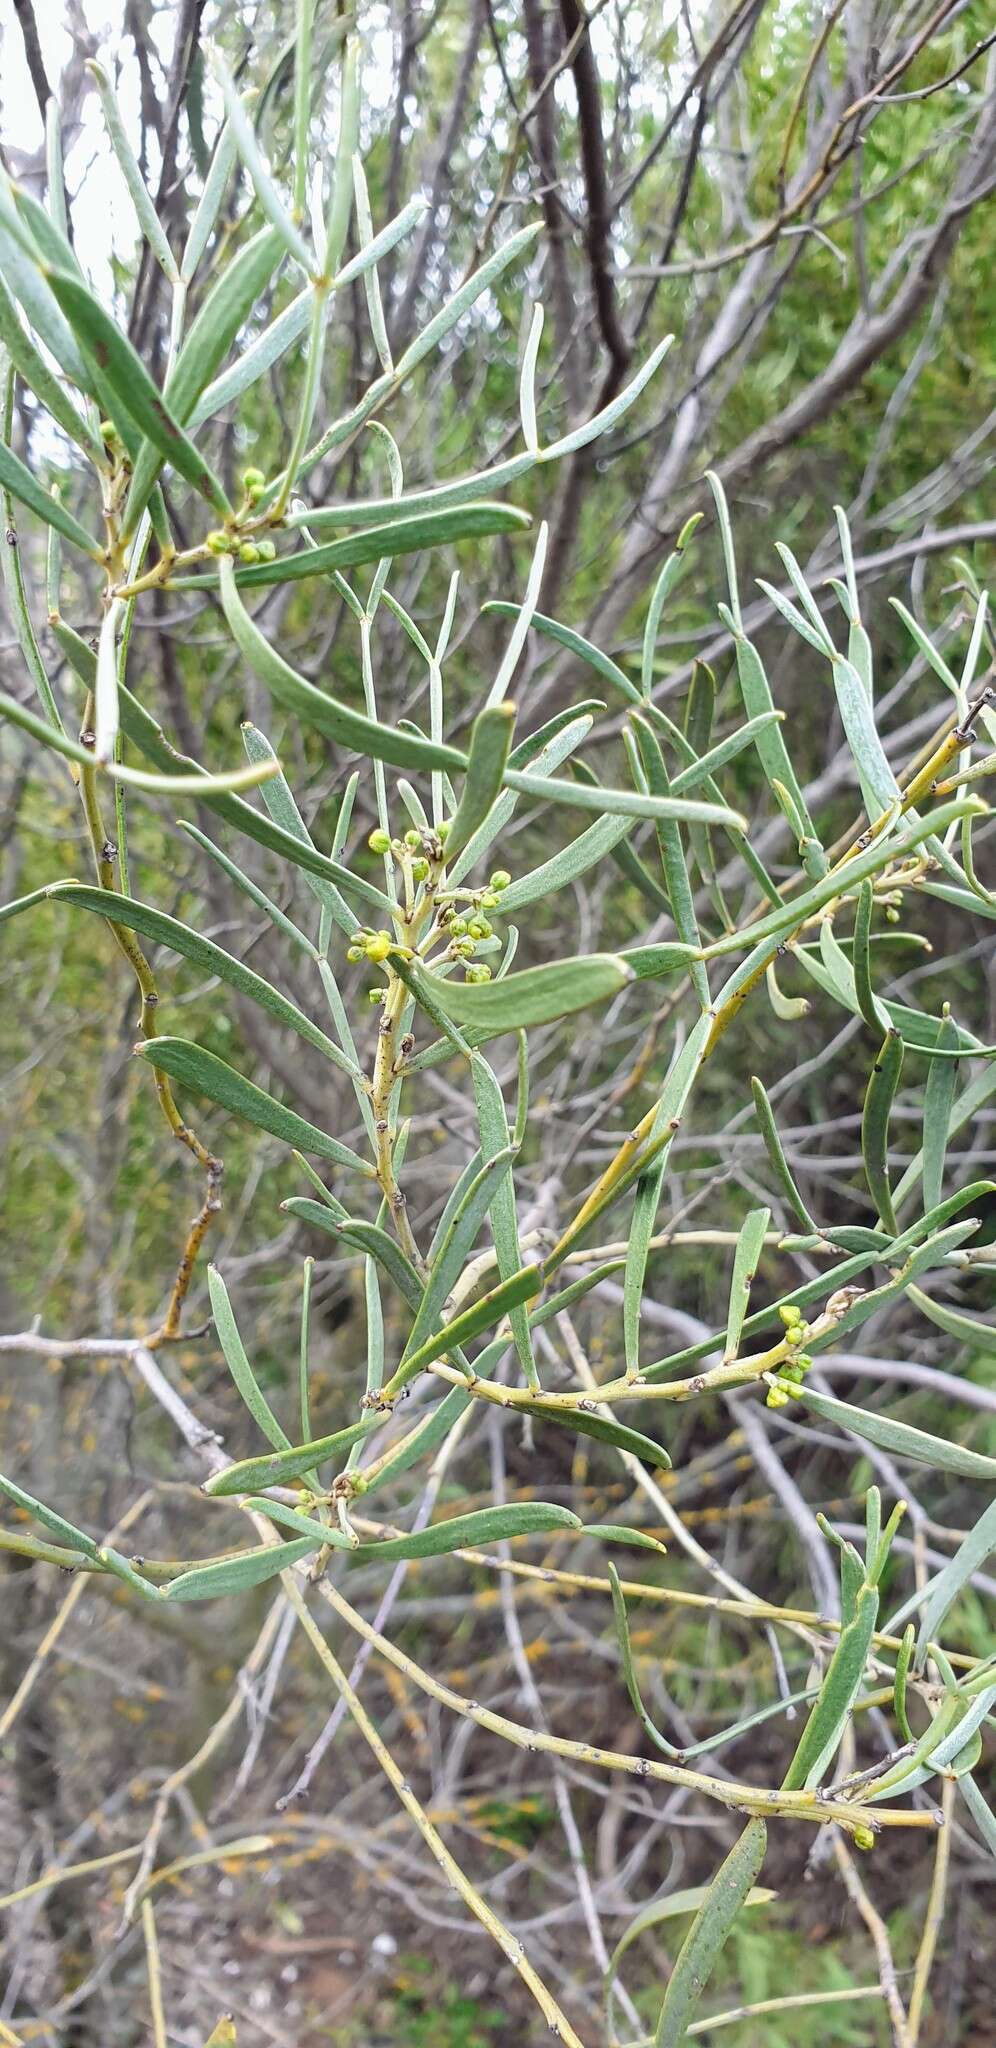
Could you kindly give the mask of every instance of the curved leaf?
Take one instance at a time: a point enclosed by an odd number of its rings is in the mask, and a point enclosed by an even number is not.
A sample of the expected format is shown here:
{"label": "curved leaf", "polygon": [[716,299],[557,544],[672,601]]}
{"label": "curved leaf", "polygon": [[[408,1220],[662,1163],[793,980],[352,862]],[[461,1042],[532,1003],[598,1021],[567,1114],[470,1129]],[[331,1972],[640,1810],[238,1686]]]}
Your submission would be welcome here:
{"label": "curved leaf", "polygon": [[370,1178],[373,1171],[353,1151],[277,1101],[214,1054],[182,1038],[165,1036],[152,1038],[136,1046],[135,1053],[194,1092],[204,1095],[231,1113],[306,1152],[317,1154]]}
{"label": "curved leaf", "polygon": [[495,1033],[547,1023],[613,997],[635,977],[621,956],[597,954],[551,963],[513,973],[500,980],[479,984],[451,981],[420,967],[411,976],[416,995],[425,987],[434,1004],[448,1018]]}

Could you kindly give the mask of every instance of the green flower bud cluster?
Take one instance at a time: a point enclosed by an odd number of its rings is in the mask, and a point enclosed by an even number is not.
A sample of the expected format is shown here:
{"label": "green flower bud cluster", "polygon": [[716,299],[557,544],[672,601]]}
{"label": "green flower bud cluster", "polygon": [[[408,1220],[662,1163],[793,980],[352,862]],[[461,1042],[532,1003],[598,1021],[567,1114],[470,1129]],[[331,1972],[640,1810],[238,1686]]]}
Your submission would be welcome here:
{"label": "green flower bud cluster", "polygon": [[429,879],[431,862],[441,863],[443,856],[443,845],[449,825],[442,825],[437,829],[429,826],[408,828],[401,839],[395,839],[383,828],[377,828],[369,835],[368,844],[375,853],[391,857],[396,864],[408,863],[413,878],[417,883]]}
{"label": "green flower bud cluster", "polygon": [[812,1357],[800,1348],[810,1332],[797,1306],[786,1304],[779,1307],[778,1314],[785,1328],[785,1345],[792,1348],[789,1356],[777,1368],[779,1380],[788,1384],[785,1388],[779,1385],[769,1388],[765,1405],[775,1409],[787,1406],[791,1396],[788,1388],[800,1385],[813,1363]]}
{"label": "green flower bud cluster", "polygon": [[235,556],[243,563],[252,564],[262,561],[273,561],[276,556],[275,542],[266,538],[256,541],[240,541],[237,535],[221,529],[212,529],[206,536],[206,545],[209,551],[216,556],[229,555]]}
{"label": "green flower bud cluster", "polygon": [[264,473],[257,468],[247,468],[242,474],[242,481],[246,497],[250,504],[256,504],[262,496],[266,488],[266,479]]}
{"label": "green flower bud cluster", "polygon": [[395,942],[391,934],[385,930],[374,931],[367,928],[353,932],[347,952],[347,958],[351,963],[355,964],[365,959],[375,964],[381,964],[388,958]]}

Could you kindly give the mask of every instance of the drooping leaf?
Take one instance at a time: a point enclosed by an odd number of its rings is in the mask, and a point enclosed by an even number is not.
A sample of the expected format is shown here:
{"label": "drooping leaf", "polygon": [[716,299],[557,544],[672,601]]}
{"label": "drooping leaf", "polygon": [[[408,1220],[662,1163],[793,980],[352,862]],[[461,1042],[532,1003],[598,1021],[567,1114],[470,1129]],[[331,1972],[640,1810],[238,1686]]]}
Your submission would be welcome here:
{"label": "drooping leaf", "polygon": [[674,1965],[655,2031],[654,2048],[677,2048],[686,2037],[687,2023],[737,1916],[751,1894],[765,1854],[767,1840],[765,1822],[757,1816],[749,1820],[740,1837],[720,1867],[699,1908]]}
{"label": "drooping leaf", "polygon": [[467,759],[457,750],[378,723],[305,680],[267,641],[241,602],[231,561],[225,557],[220,564],[221,599],[233,638],[250,667],[283,707],[334,742],[373,759],[389,761],[400,767],[462,769]]}
{"label": "drooping leaf", "polygon": [[60,306],[113,389],[117,401],[145,437],[156,446],[177,471],[207,500],[223,519],[231,518],[232,510],[220,480],[173,415],[128,338],[78,277],[53,268],[47,278]]}
{"label": "drooping leaf", "polygon": [[862,1121],[862,1151],[865,1174],[871,1196],[884,1227],[894,1233],[898,1230],[892,1197],[888,1165],[888,1129],[891,1110],[903,1065],[903,1042],[899,1033],[890,1028],[872,1071],[865,1097]]}
{"label": "drooping leaf", "polygon": [[724,1363],[737,1357],[752,1284],[770,1220],[770,1211],[762,1206],[750,1212],[741,1227],[735,1249],[724,1352]]}
{"label": "drooping leaf", "polygon": [[214,975],[260,1006],[320,1051],[342,1071],[353,1071],[350,1062],[329,1037],[278,990],[215,943],[163,912],[122,895],[74,881],[50,884],[47,893],[51,899],[91,913],[135,931],[156,944],[162,944],[193,962],[202,971]]}
{"label": "drooping leaf", "polygon": [[183,1038],[164,1036],[148,1040],[135,1047],[136,1053],[192,1091],[201,1094],[236,1116],[281,1139],[284,1143],[329,1159],[368,1178],[372,1171],[352,1150],[277,1101],[214,1054]]}
{"label": "drooping leaf", "polygon": [[288,1543],[261,1546],[201,1567],[192,1568],[171,1581],[165,1589],[165,1597],[172,1602],[200,1601],[243,1592],[266,1582],[319,1548],[320,1539],[307,1536]]}

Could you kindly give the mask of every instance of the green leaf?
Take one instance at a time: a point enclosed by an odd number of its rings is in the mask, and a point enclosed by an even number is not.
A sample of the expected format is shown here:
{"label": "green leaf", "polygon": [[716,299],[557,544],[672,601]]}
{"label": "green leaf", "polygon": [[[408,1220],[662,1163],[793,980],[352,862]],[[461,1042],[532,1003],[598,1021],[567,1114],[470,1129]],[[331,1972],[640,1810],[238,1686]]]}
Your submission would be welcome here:
{"label": "green leaf", "polygon": [[513,973],[500,980],[479,984],[451,981],[420,967],[411,979],[417,995],[425,989],[441,1012],[458,1023],[484,1028],[495,1033],[543,1024],[612,998],[634,978],[632,971],[618,955],[598,954],[545,964]]}
{"label": "green leaf", "polygon": [[[382,526],[371,527],[321,547],[309,548],[233,572],[238,588],[256,588],[310,578],[460,540],[521,531],[529,527],[528,515],[502,504],[480,503],[452,510],[428,513],[414,519],[397,518]],[[231,564],[222,559],[217,572],[171,579],[171,589],[206,589],[225,579],[221,572]]]}
{"label": "green leaf", "polygon": [[[667,1921],[698,1910],[709,1897],[710,1888],[707,1884],[675,1890],[654,1901],[635,1916],[613,1953],[606,1973],[605,1986],[607,1999],[611,1999],[613,1982],[624,1954],[640,1936]],[[752,1908],[770,1903],[778,1897],[778,1893],[770,1889],[753,1887],[742,1901],[743,1908]]]}
{"label": "green leaf", "polygon": [[891,1110],[903,1066],[903,1042],[899,1033],[890,1028],[872,1071],[865,1096],[862,1120],[862,1151],[866,1181],[882,1225],[894,1234],[898,1230],[892,1198],[888,1166],[888,1127]]}
{"label": "green leaf", "polygon": [[286,1544],[266,1545],[182,1573],[165,1587],[165,1597],[171,1601],[187,1601],[204,1600],[242,1592],[266,1582],[319,1548],[319,1541],[309,1536]]}
{"label": "green leaf", "polygon": [[593,1523],[584,1525],[583,1535],[599,1540],[652,1551],[659,1555],[667,1555],[667,1546],[647,1531],[626,1525]]}
{"label": "green leaf", "polygon": [[372,1170],[353,1151],[282,1105],[211,1052],[179,1037],[155,1037],[135,1047],[136,1053],[192,1091],[204,1095],[229,1112],[281,1139],[287,1144],[318,1155],[370,1178]]}
{"label": "green leaf", "polygon": [[858,671],[840,654],[833,655],[833,679],[842,725],[856,769],[866,812],[870,821],[875,821],[899,796],[899,787],[875,726],[874,714],[866,687]]}
{"label": "green leaf", "polygon": [[207,1274],[209,1295],[214,1323],[226,1362],[236,1387],[246,1407],[264,1436],[278,1449],[290,1448],[290,1441],[267,1401],[257,1381],[244,1348],[225,1283],[217,1267],[209,1264]]}
{"label": "green leaf", "polygon": [[[164,396],[178,423],[186,426],[199,398],[232,346],[272,276],[283,245],[275,228],[260,229],[233,257],[207,295],[181,347],[175,364],[166,381]],[[162,465],[163,451],[147,442],[136,463],[124,515],[124,532],[132,532]]]}
{"label": "green leaf", "polygon": [[[56,377],[52,373],[23,326],[14,301],[0,275],[0,341],[5,346],[20,377],[68,437],[97,464],[104,464],[103,447]],[[95,544],[87,538],[87,547],[92,552]]]}
{"label": "green leaf", "polygon": [[278,231],[287,250],[309,276],[316,270],[316,261],[294,224],[265,164],[252,126],[230,73],[219,51],[215,49],[211,54],[211,64],[223,94],[227,116],[239,153],[247,170],[263,213]]}
{"label": "green leaf", "polygon": [[808,1384],[791,1390],[809,1411],[885,1451],[940,1471],[982,1482],[992,1482],[996,1477],[996,1460],[956,1443],[940,1438],[920,1429],[862,1409],[815,1391]]}
{"label": "green leaf", "polygon": [[614,1416],[578,1407],[566,1408],[546,1404],[541,1400],[531,1400],[524,1412],[577,1434],[591,1437],[635,1457],[654,1468],[668,1470],[671,1465],[670,1455],[663,1446],[643,1433],[616,1420]]}
{"label": "green leaf", "polygon": [[854,1616],[842,1631],[824,1678],[821,1689],[783,1782],[783,1790],[795,1790],[817,1784],[838,1749],[850,1713],[862,1681],[877,1618],[879,1597],[877,1587],[864,1583],[857,1594]]}
{"label": "green leaf", "polygon": [[[936,1059],[929,1067],[924,1097],[922,1136],[923,1166],[923,1201],[925,1210],[937,1205],[941,1199],[945,1160],[958,1071],[956,1060]],[[958,1048],[958,1032],[949,1014],[944,1014],[937,1037],[937,1050],[951,1051]]]}
{"label": "green leaf", "polygon": [[[446,1519],[413,1534],[362,1542],[348,1551],[351,1563],[389,1562],[446,1555],[460,1549],[477,1548],[503,1540],[565,1528],[581,1530],[580,1518],[564,1507],[542,1502],[531,1502],[481,1510]],[[306,1528],[309,1534],[322,1531],[322,1525],[270,1501],[261,1501],[258,1506],[274,1519],[293,1529]]]}
{"label": "green leaf", "polygon": [[337,743],[372,759],[388,761],[404,768],[465,768],[467,758],[455,749],[383,725],[341,703],[338,699],[308,683],[270,646],[241,603],[230,559],[220,563],[222,604],[235,641],[249,665],[284,708]]}
{"label": "green leaf", "polygon": [[601,785],[570,784],[556,778],[521,772],[508,767],[504,777],[507,788],[550,802],[560,802],[577,808],[637,818],[664,819],[721,826],[740,833],[747,830],[746,819],[723,805],[685,797],[665,797]]}
{"label": "green leaf", "polygon": [[[929,1643],[936,1638],[951,1608],[973,1576],[996,1550],[996,1501],[993,1501],[964,1538],[952,1558],[924,1590],[916,1594],[905,1604],[906,1610],[922,1608],[917,1644],[917,1664],[922,1667]],[[905,1619],[905,1610],[902,1615],[890,1618],[890,1632],[894,1631],[899,1619]]]}
{"label": "green leaf", "polygon": [[[598,673],[603,679],[617,688],[635,705],[641,702],[640,693],[619,665],[576,631],[541,613],[533,612],[530,621],[531,627],[565,648]],[[518,616],[522,608],[519,604],[501,600],[488,600],[481,608],[482,616],[493,613],[503,616]]]}
{"label": "green leaf", "polygon": [[[171,746],[157,721],[124,686],[119,684],[119,701],[122,729],[143,754],[169,774],[171,770],[190,771],[195,778],[192,786],[205,806],[236,830],[308,874],[350,890],[361,899],[381,909],[385,901],[382,892],[318,850],[305,838],[301,840],[238,797],[221,792],[198,763]],[[76,658],[82,663],[84,654],[94,659],[83,642]],[[81,678],[90,686],[85,670]]]}
{"label": "green leaf", "polygon": [[381,1391],[386,1402],[429,1365],[446,1353],[464,1345],[483,1331],[490,1328],[522,1303],[538,1294],[543,1286],[542,1270],[536,1267],[527,1267],[505,1279],[411,1351],[408,1347],[401,1365]]}
{"label": "green leaf", "polygon": [[762,1083],[756,1076],[751,1076],[751,1086],[755,1111],[769,1163],[792,1210],[804,1229],[811,1232],[817,1229],[801,1196],[786,1159],[770,1102]]}
{"label": "green leaf", "polygon": [[[769,782],[779,781],[787,788],[800,815],[806,840],[819,849],[819,841],[800,785],[786,747],[779,724],[775,723],[760,728],[756,743],[756,751]],[[752,720],[775,708],[761,659],[752,643],[740,634],[736,639],[736,658],[742,696],[748,716]],[[826,873],[825,855],[821,855],[821,872]]]}
{"label": "green leaf", "polygon": [[909,1287],[908,1298],[929,1321],[962,1344],[974,1349],[987,1357],[996,1357],[996,1326],[952,1308],[948,1304],[935,1301],[916,1287]]}
{"label": "green leaf", "polygon": [[[494,1072],[480,1054],[471,1055],[471,1069],[483,1161],[489,1161],[510,1146],[510,1136],[503,1096]],[[491,1221],[500,1274],[503,1281],[510,1281],[522,1266],[514,1182],[511,1171],[499,1181],[490,1210]],[[510,1325],[518,1357],[528,1383],[538,1387],[539,1380],[533,1355],[528,1316],[523,1306],[519,1305],[512,1309]]]}
{"label": "green leaf", "polygon": [[502,702],[484,709],[478,716],[472,729],[466,777],[458,808],[451,819],[446,844],[447,863],[455,860],[486,821],[501,790],[516,717],[514,704]]}
{"label": "green leaf", "polygon": [[0,1491],[11,1503],[37,1520],[62,1543],[93,1560],[97,1560],[99,1547],[95,1540],[5,1476],[0,1473]]}
{"label": "green leaf", "polygon": [[559,460],[607,434],[630,409],[654,375],[673,343],[674,336],[670,335],[663,338],[652,351],[646,362],[622,391],[608,404],[582,425],[572,430],[542,451],[540,459],[543,463]]}
{"label": "green leaf", "polygon": [[65,758],[88,767],[97,766],[111,781],[167,795],[202,794],[205,802],[210,802],[213,794],[232,790],[255,786],[264,778],[256,769],[249,768],[213,776],[200,769],[194,778],[180,774],[163,776],[128,767],[113,761],[96,761],[94,752],[68,736],[61,728],[40,717],[18,701],[0,691],[0,715],[21,728]]}
{"label": "green leaf", "polygon": [[324,1203],[301,1197],[291,1197],[281,1204],[283,1211],[312,1227],[320,1229],[375,1259],[396,1286],[410,1308],[417,1309],[421,1301],[423,1288],[415,1269],[394,1239],[376,1223],[339,1214]]}
{"label": "green leaf", "polygon": [[568,886],[597,864],[633,829],[629,819],[612,816],[604,818],[591,825],[564,849],[536,868],[515,880],[502,894],[502,915],[511,914]]}
{"label": "green leaf", "polygon": [[324,1033],[281,992],[218,946],[167,914],[124,896],[72,880],[49,885],[47,893],[51,899],[102,917],[109,922],[138,932],[154,943],[163,944],[248,997],[319,1050],[343,1072],[356,1072],[350,1061]]}
{"label": "green leaf", "polygon": [[[693,893],[679,827],[675,822],[657,818],[655,827],[664,875],[665,887],[679,939],[690,948],[698,949],[701,942],[694,906]],[[645,721],[636,714],[633,721],[641,760],[649,792],[665,798],[673,793],[661,748],[656,735]],[[693,989],[703,1009],[709,1006],[709,986],[705,967],[701,960],[692,959],[689,971]]]}
{"label": "green leaf", "polygon": [[870,953],[870,930],[874,899],[873,887],[870,880],[864,880],[859,890],[855,915],[853,950],[853,969],[855,997],[860,1014],[873,1030],[879,1033],[890,1029],[890,1019],[887,1011],[874,995],[871,976]]}
{"label": "green leaf", "polygon": [[308,329],[313,303],[313,290],[306,286],[291,302],[205,389],[195,404],[188,423],[192,429],[197,429],[265,375]]}
{"label": "green leaf", "polygon": [[729,1362],[737,1357],[752,1284],[763,1248],[770,1219],[770,1210],[763,1206],[750,1212],[741,1227],[736,1244],[730,1293],[724,1353],[724,1362]]}
{"label": "green leaf", "polygon": [[113,151],[122,172],[131,197],[141,232],[170,283],[179,282],[179,271],[130,142],[118,104],[109,80],[99,64],[91,59],[86,62],[85,68],[96,85]]}
{"label": "green leaf", "polygon": [[376,1429],[383,1427],[383,1416],[371,1412],[357,1422],[324,1437],[315,1439],[286,1451],[260,1455],[231,1465],[204,1482],[203,1491],[211,1497],[228,1497],[245,1493],[251,1494],[271,1486],[287,1484],[352,1446]]}
{"label": "green leaf", "polygon": [[155,445],[173,466],[226,520],[232,516],[232,509],[220,481],[174,417],[124,332],[77,277],[53,268],[46,273],[54,295],[115,394],[116,399],[147,439]]}
{"label": "green leaf", "polygon": [[738,1914],[749,1898],[764,1858],[767,1840],[765,1822],[758,1817],[749,1821],[709,1887],[676,1960],[655,2031],[654,2048],[677,2048],[686,2037],[688,2021]]}
{"label": "green leaf", "polygon": [[31,473],[25,465],[4,442],[0,439],[0,485],[49,527],[53,528],[93,560],[101,560],[101,549],[70,512]]}

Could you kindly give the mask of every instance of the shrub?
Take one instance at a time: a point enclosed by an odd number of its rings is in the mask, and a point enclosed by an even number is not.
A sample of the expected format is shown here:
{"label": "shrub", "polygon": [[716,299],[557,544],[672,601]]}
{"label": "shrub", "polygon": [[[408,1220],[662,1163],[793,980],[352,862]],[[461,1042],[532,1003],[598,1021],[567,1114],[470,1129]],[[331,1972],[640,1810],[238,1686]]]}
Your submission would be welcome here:
{"label": "shrub", "polygon": [[[836,818],[809,798],[744,612],[724,492],[712,479],[729,593],[719,609],[736,665],[737,713],[698,664],[680,722],[657,701],[656,635],[694,533],[687,527],[650,593],[639,660],[617,660],[536,610],[546,542],[541,526],[521,602],[492,601],[509,639],[464,738],[462,696],[443,687],[457,587],[430,632],[390,590],[395,562],[423,550],[524,532],[527,516],[494,495],[607,434],[638,400],[668,346],[662,340],[619,396],[585,426],[543,443],[533,388],[543,315],[534,313],[521,359],[522,449],[475,475],[409,492],[384,412],[405,382],[534,244],[528,225],[487,259],[395,363],[378,295],[377,264],[416,224],[417,202],[374,233],[359,156],[357,50],[343,41],[338,146],[327,203],[307,229],[309,57],[305,32],[297,66],[293,189],[278,187],[226,69],[217,66],[228,117],[181,260],[175,260],[130,154],[108,82],[97,81],[141,229],[172,293],[171,353],[160,384],[79,269],[62,217],[5,178],[0,212],[8,434],[0,451],[7,599],[37,707],[6,695],[3,716],[68,763],[92,852],[93,878],[44,882],[0,917],[53,904],[103,920],[139,991],[142,1058],[169,1130],[197,1163],[205,1185],[162,1319],[150,1337],[118,1341],[204,1471],[192,1561],[130,1557],[5,1476],[0,1487],[24,1523],[3,1537],[21,1555],[108,1578],[160,1612],[278,1584],[321,1668],[446,1878],[514,1966],[557,2037],[579,2040],[561,2004],[412,1788],[318,1624],[334,1618],[427,1698],[526,1754],[675,1789],[736,1820],[737,1834],[710,1881],[653,1905],[619,1946],[608,1989],[630,1939],[682,1909],[693,1916],[659,2004],[656,2043],[678,2043],[737,1913],[756,1903],[768,1828],[830,1829],[852,1896],[865,1898],[849,1853],[938,1828],[934,1900],[942,1899],[956,1789],[990,1849],[996,1825],[973,1776],[995,1690],[990,1659],[942,1647],[952,1610],[996,1540],[992,1507],[976,1518],[953,1556],[887,1614],[881,1593],[904,1503],[887,1515],[870,1481],[861,1544],[813,1518],[779,1455],[803,1422],[848,1472],[858,1452],[893,1494],[898,1465],[986,1487],[996,1464],[947,1414],[950,1385],[921,1368],[944,1413],[936,1431],[830,1393],[826,1367],[871,1319],[911,1310],[963,1345],[991,1354],[992,1328],[949,1298],[977,1263],[990,1181],[961,1182],[948,1145],[991,1095],[991,1049],[943,1003],[935,1015],[895,993],[895,943],[916,940],[932,900],[968,917],[993,915],[973,854],[992,690],[978,683],[984,602],[959,675],[910,623],[940,690],[930,736],[896,772],[875,724],[873,653],[841,513],[843,650],[789,549],[780,550],[791,594],[762,583],[770,604],[826,670],[854,790]],[[215,1140],[227,1116],[275,1139],[298,1176],[283,1211],[362,1264],[368,1354],[337,1426],[323,1430],[309,1388],[310,1260],[304,1265],[299,1422],[285,1429],[220,1270],[207,1271],[213,1324],[257,1446],[234,1462],[163,1371],[222,1189]],[[634,1750],[552,1732],[535,1686],[525,1720],[465,1697],[349,1600],[350,1571],[443,1556],[460,1568],[597,1591],[614,1624],[616,1705],[629,1701],[645,1740]],[[248,765],[219,772],[182,755],[126,679],[133,625],[171,592],[221,609],[231,662],[262,685],[287,738],[355,758],[326,845],[308,831],[274,744],[254,723],[242,728]],[[701,1551],[662,1486],[685,1403],[709,1419],[738,1388],[754,1393],[733,1411],[762,1473],[801,1534],[825,1612],[782,1608]],[[697,1742],[657,1727],[629,1620],[639,1598],[694,1605],[793,1654],[796,1682],[787,1692],[776,1647],[764,1702]],[[746,1009],[768,1005],[758,1042],[771,1058],[808,1010],[805,985],[863,1048],[868,1081],[849,1118],[860,1130],[862,1183],[842,1202],[835,1164],[799,1175],[779,1128],[777,1073],[742,1084],[731,1051]],[[287,966],[273,981],[165,907],[131,892],[125,799],[193,800],[225,829],[224,847],[198,826],[183,829],[270,926]],[[322,1060],[330,1113],[323,1127],[203,1042],[161,1030],[152,948],[179,956]],[[525,1217],[521,1183],[546,1113],[535,1076],[578,1035],[620,1105],[644,1089],[650,1105],[589,1164],[582,1104],[548,1208]],[[364,706],[292,665],[252,608],[257,591],[343,605],[353,637]],[[687,1223],[671,1192],[679,1138],[721,1161],[731,1091],[761,1141],[761,1196],[747,1212],[709,1165],[716,1221]],[[432,1507],[467,1427],[481,1417],[530,1435],[526,1497]],[[279,471],[248,465],[232,484],[232,436],[208,431],[306,336]],[[360,279],[383,372],[342,417],[322,423],[322,357],[331,307]],[[406,1193],[406,1159],[426,1159],[425,1131],[440,1069],[474,1124],[462,1169],[430,1226]],[[723,1246],[730,1274],[701,1284],[709,1318],[662,1358],[644,1328],[668,1318],[650,1260],[674,1246]],[[514,689],[529,631],[553,641],[611,700],[569,705],[520,737]],[[315,470],[369,427],[388,466],[389,495],[327,504],[307,500]],[[54,489],[11,448],[14,378],[22,379],[73,451],[68,489]],[[79,690],[79,739],[38,642],[18,520],[47,528],[49,632]],[[376,658],[384,614],[401,627],[426,670],[422,722],[390,716]],[[620,1522],[586,1521],[562,1500],[558,1445],[630,1483]],[[602,870],[615,874],[601,950],[565,951],[563,894]],[[621,1324],[599,1377],[569,1319],[581,1302],[606,1301],[621,1276]],[[144,1924],[157,2023],[156,1927],[150,1885],[168,1800],[160,1799],[127,1899]],[[648,1054],[615,1074],[611,1031],[627,1004],[656,1028]],[[719,1590],[688,1593],[640,1518],[645,1507]],[[225,254],[215,228],[238,159],[254,197]],[[96,648],[63,614],[64,593],[101,604]],[[917,2024],[933,1956],[937,1915],[926,1920],[911,1993]],[[262,328],[253,312],[282,270],[299,292]],[[511,823],[527,809],[545,857],[523,867]],[[740,809],[756,766],[765,786],[765,830]],[[621,1579],[613,1554],[636,1546],[648,1577]],[[917,1135],[901,1173],[894,1153],[898,1115]],[[246,841],[270,858],[268,890],[240,852]],[[299,877],[310,892],[310,925],[288,913]],[[752,1756],[751,1731],[771,1721],[778,1740]],[[230,1544],[232,1502],[245,1514],[247,1541]],[[736,1746],[736,1770],[705,1760]],[[542,1564],[521,1555],[541,1535]]]}

